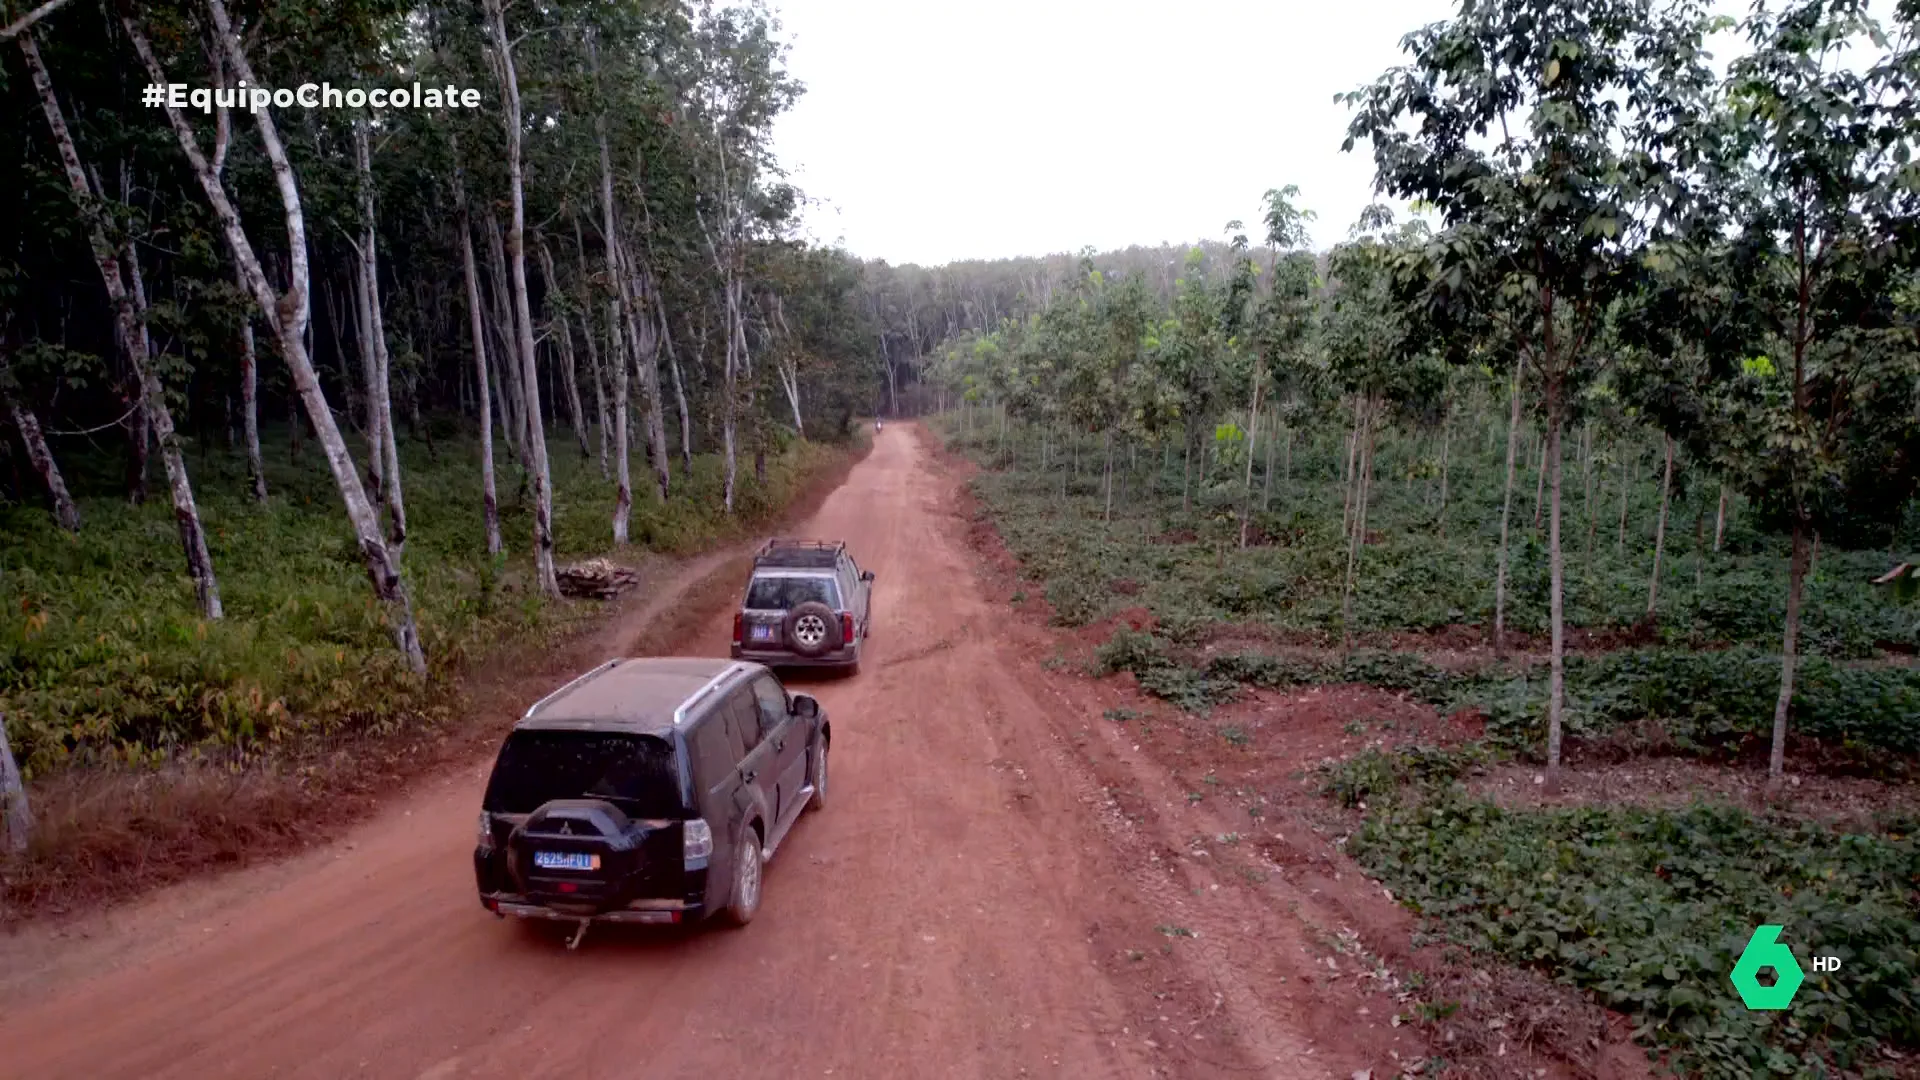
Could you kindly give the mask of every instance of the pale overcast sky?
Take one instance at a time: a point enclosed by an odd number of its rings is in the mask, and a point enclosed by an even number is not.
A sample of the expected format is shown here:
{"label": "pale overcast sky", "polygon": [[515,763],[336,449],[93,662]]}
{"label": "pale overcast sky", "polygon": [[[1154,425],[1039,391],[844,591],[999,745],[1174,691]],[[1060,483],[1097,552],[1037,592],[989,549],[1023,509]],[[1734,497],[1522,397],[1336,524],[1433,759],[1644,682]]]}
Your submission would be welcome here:
{"label": "pale overcast sky", "polygon": [[1332,97],[1369,81],[1400,59],[1399,40],[1407,32],[1453,13],[1451,0],[1346,0],[1341,3],[1225,0],[1146,4],[1127,0],[975,0],[966,4],[909,0],[771,0],[791,42],[790,69],[808,90],[776,130],[777,155],[803,191],[827,204],[808,214],[808,229],[819,241],[841,240],[857,256],[920,264],[1222,237],[1228,220],[1257,223],[1263,191],[1292,182],[1319,217],[1313,228],[1317,247],[1338,240],[1370,200],[1372,169],[1364,148],[1339,153],[1349,112]]}
{"label": "pale overcast sky", "polygon": [[[790,70],[808,90],[776,130],[777,155],[806,194],[825,203],[807,214],[807,230],[819,242],[841,241],[857,256],[923,264],[1223,237],[1226,222],[1240,218],[1256,240],[1262,192],[1291,183],[1301,188],[1300,204],[1316,212],[1315,247],[1339,241],[1372,198],[1372,161],[1365,145],[1340,153],[1350,111],[1332,99],[1405,60],[1398,43],[1407,32],[1454,14],[1453,0],[1198,0],[1149,4],[1131,0],[772,0],[791,45]],[[1721,0],[1712,6],[1730,15],[1744,12],[1744,0]]]}

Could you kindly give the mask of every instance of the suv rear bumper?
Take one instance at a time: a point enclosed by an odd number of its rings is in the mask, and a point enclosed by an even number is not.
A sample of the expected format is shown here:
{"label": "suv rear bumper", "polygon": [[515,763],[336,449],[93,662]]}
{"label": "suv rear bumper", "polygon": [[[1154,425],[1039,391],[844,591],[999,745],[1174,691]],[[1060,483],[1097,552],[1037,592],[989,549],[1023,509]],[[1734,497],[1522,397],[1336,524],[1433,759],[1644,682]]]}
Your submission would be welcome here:
{"label": "suv rear bumper", "polygon": [[[611,906],[604,900],[579,904],[543,903],[518,891],[521,887],[507,871],[504,853],[499,849],[475,849],[474,863],[479,900],[484,908],[495,915],[577,922],[583,919],[599,922],[664,924],[696,922],[710,914],[707,864],[697,865],[671,874],[667,892],[685,890],[682,896],[645,895]],[[656,888],[668,881],[655,881]]]}
{"label": "suv rear bumper", "polygon": [[664,925],[699,922],[709,914],[704,904],[677,900],[635,900],[625,908],[607,911],[570,911],[527,902],[523,897],[508,893],[480,894],[482,906],[497,916],[577,922],[583,919],[593,922]]}
{"label": "suv rear bumper", "polygon": [[760,663],[771,668],[795,668],[850,667],[859,660],[858,649],[844,647],[817,657],[809,657],[781,648],[747,648],[735,643],[731,649],[731,659]]}

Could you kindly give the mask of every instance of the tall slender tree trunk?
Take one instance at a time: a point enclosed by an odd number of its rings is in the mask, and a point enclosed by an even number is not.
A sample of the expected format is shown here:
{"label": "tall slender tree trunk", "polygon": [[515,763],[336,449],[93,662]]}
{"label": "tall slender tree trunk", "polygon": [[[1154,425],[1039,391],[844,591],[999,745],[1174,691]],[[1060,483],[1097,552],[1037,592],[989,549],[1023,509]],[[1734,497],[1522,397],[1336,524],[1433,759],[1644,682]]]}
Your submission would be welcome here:
{"label": "tall slender tree trunk", "polygon": [[361,228],[359,260],[365,321],[374,374],[369,384],[369,412],[377,417],[377,442],[372,455],[383,462],[383,482],[373,485],[386,504],[389,521],[389,546],[395,561],[402,559],[407,533],[406,518],[397,450],[397,436],[392,404],[390,355],[386,339],[379,284],[377,223],[371,167],[368,125],[364,114],[355,115],[354,136]]}
{"label": "tall slender tree trunk", "polygon": [[497,348],[494,352],[496,384],[503,412],[502,418],[513,450],[513,459],[522,469],[522,493],[526,492],[527,478],[524,473],[531,468],[530,448],[526,436],[526,404],[522,379],[519,373],[519,343],[503,234],[497,217],[490,208],[487,214],[487,232]]}
{"label": "tall slender tree trunk", "polygon": [[1713,550],[1718,553],[1722,548],[1728,507],[1728,485],[1723,481],[1720,488],[1714,535]]}
{"label": "tall slender tree trunk", "polygon": [[628,530],[632,503],[629,438],[629,375],[619,298],[610,300],[609,323],[611,327],[610,356],[614,367],[614,464],[616,491],[616,502],[612,524],[614,540],[618,546],[628,543]]}
{"label": "tall slender tree trunk", "polygon": [[[723,503],[727,514],[733,513],[737,468],[736,427],[737,394],[735,356],[733,334],[729,331],[725,344],[723,376],[722,429],[723,457]],[[731,303],[731,283],[727,287],[727,302]]]}
{"label": "tall slender tree trunk", "polygon": [[516,330],[525,388],[525,416],[533,493],[536,578],[540,591],[549,597],[560,595],[554,565],[551,482],[539,402],[538,378],[525,260],[525,206],[522,161],[522,127],[520,97],[511,44],[507,37],[501,0],[485,0],[484,8],[492,38],[493,54],[504,98],[504,124],[508,155],[508,180],[513,213],[506,243],[512,286]]}
{"label": "tall slender tree trunk", "polygon": [[595,421],[598,437],[598,459],[603,479],[611,479],[609,455],[609,408],[606,392],[605,374],[601,364],[594,323],[592,290],[587,264],[587,257],[580,222],[577,216],[574,221],[579,269],[584,302],[582,306],[583,336],[587,350],[596,406]]}
{"label": "tall slender tree trunk", "polygon": [[1550,573],[1550,625],[1551,647],[1547,759],[1547,776],[1550,789],[1557,790],[1561,765],[1565,691],[1564,562],[1561,541],[1562,508],[1561,387],[1556,377],[1549,385],[1548,416],[1544,450],[1545,462],[1550,473],[1549,541]]}
{"label": "tall slender tree trunk", "polygon": [[[665,349],[674,390],[679,424],[680,446],[683,474],[691,480],[691,432],[690,411],[681,369],[669,330],[671,324],[663,324],[663,345]],[[704,336],[699,347],[704,350]]]}
{"label": "tall slender tree trunk", "polygon": [[1781,685],[1774,712],[1769,760],[1769,786],[1778,787],[1784,775],[1784,752],[1797,668],[1798,638],[1804,583],[1809,571],[1806,518],[1796,509],[1791,530],[1792,542],[1787,603],[1783,640]]}
{"label": "tall slender tree trunk", "polygon": [[[144,406],[144,393],[137,374],[126,391],[126,399],[134,404],[128,423],[129,438],[126,487],[129,501],[134,506],[144,505],[148,494],[148,478],[152,441],[151,424],[148,412]],[[123,353],[129,347],[122,345]]]}
{"label": "tall slender tree trunk", "polygon": [[1103,522],[1111,523],[1113,503],[1113,448],[1112,427],[1108,426],[1105,431],[1104,444],[1104,473],[1105,505],[1103,511]]}
{"label": "tall slender tree trunk", "polygon": [[357,435],[362,427],[355,394],[352,389],[353,383],[346,354],[340,335],[340,327],[345,320],[340,310],[341,306],[330,278],[323,276],[320,283],[320,291],[326,312],[334,358],[339,367],[342,389],[342,402],[349,426]]}
{"label": "tall slender tree trunk", "polygon": [[603,478],[611,480],[610,449],[610,407],[606,391],[606,375],[600,358],[594,321],[589,308],[583,315],[583,338],[587,347],[590,377],[593,382],[595,405],[595,423],[597,431],[597,457]]}
{"label": "tall slender tree trunk", "polygon": [[1661,495],[1661,500],[1656,529],[1656,541],[1653,568],[1650,580],[1646,616],[1650,621],[1656,614],[1658,594],[1663,561],[1666,530],[1670,501],[1674,459],[1674,442],[1670,434],[1665,439],[1665,459]]}
{"label": "tall slender tree trunk", "polygon": [[1537,532],[1541,526],[1543,513],[1545,509],[1546,465],[1547,448],[1544,433],[1540,442],[1540,456],[1536,471],[1536,497],[1532,528]]}
{"label": "tall slender tree trunk", "polygon": [[1347,453],[1343,477],[1345,487],[1343,495],[1343,533],[1351,533],[1354,510],[1354,499],[1357,483],[1356,469],[1360,445],[1360,434],[1363,422],[1363,405],[1357,396],[1354,405],[1354,417],[1353,426],[1347,438]]}
{"label": "tall slender tree trunk", "polygon": [[1496,589],[1494,623],[1494,644],[1496,657],[1504,658],[1506,654],[1505,619],[1510,552],[1510,524],[1519,442],[1519,435],[1522,412],[1521,395],[1522,357],[1516,356],[1510,387],[1510,416],[1499,548],[1497,554]]}
{"label": "tall slender tree trunk", "polygon": [[1257,437],[1260,416],[1262,387],[1257,370],[1255,374],[1252,401],[1249,412],[1248,444],[1243,485],[1243,501],[1239,532],[1239,547],[1244,550],[1247,546],[1253,495],[1253,484],[1254,441]]}
{"label": "tall slender tree trunk", "polygon": [[[1274,462],[1274,439],[1269,437],[1265,445],[1265,456],[1262,475],[1261,508],[1264,513],[1270,508]],[[1281,425],[1280,414],[1276,408],[1273,412],[1272,424],[1278,429]],[[1290,436],[1290,431],[1284,432],[1283,437]]]}
{"label": "tall slender tree trunk", "polygon": [[1616,549],[1618,555],[1624,555],[1628,518],[1629,475],[1628,462],[1629,453],[1623,449],[1620,477],[1621,498]]}
{"label": "tall slender tree trunk", "polygon": [[654,474],[656,492],[662,504],[669,498],[671,487],[670,461],[666,445],[663,398],[659,380],[659,350],[665,311],[658,300],[658,287],[650,272],[637,265],[624,243],[617,243],[620,261],[625,274],[626,306],[635,365],[646,406],[640,418],[647,442],[648,460]]}
{"label": "tall slender tree trunk", "polygon": [[453,147],[455,159],[454,180],[463,272],[468,302],[469,329],[472,339],[480,434],[481,469],[483,489],[483,510],[488,555],[497,556],[504,552],[495,482],[492,409],[485,323],[480,292],[479,279],[472,241],[472,223],[464,182],[464,172],[456,137]]}
{"label": "tall slender tree trunk", "polygon": [[1597,517],[1599,494],[1596,484],[1594,436],[1589,428],[1587,452],[1583,468],[1585,492],[1586,536],[1583,553],[1583,561],[1591,564],[1597,527]]}
{"label": "tall slender tree trunk", "polygon": [[[383,603],[395,640],[411,670],[424,674],[425,660],[407,589],[382,535],[377,516],[365,493],[309,358],[307,332],[310,314],[310,280],[304,216],[292,167],[269,109],[253,112],[282,203],[290,250],[289,291],[276,297],[220,180],[211,170],[180,110],[167,106],[167,117],[207,196],[257,305],[274,330],[298,393],[325,452],[354,529],[375,595]],[[207,0],[218,42],[239,78],[259,86],[221,0]],[[168,82],[137,23],[128,15],[121,20],[153,83]]]}
{"label": "tall slender tree trunk", "polygon": [[128,240],[117,258],[94,206],[97,195],[87,177],[32,31],[27,31],[18,40],[58,148],[62,164],[87,231],[94,258],[115,313],[117,331],[127,353],[130,367],[140,384],[142,405],[159,446],[170,486],[175,517],[190,577],[194,582],[201,616],[210,620],[223,616],[218,587],[186,467],[165,395],[151,356],[151,344],[145,321],[147,305],[134,245]]}
{"label": "tall slender tree trunk", "polygon": [[69,532],[77,532],[80,524],[79,512],[47,443],[36,416],[31,409],[23,406],[7,384],[8,376],[4,359],[0,359],[0,396],[14,425],[20,434],[31,463],[48,490],[54,518],[59,527]]}
{"label": "tall slender tree trunk", "polygon": [[1696,513],[1695,560],[1695,590],[1694,595],[1696,608],[1704,586],[1704,568],[1706,556],[1705,531],[1705,512],[1703,508]]}
{"label": "tall slender tree trunk", "polygon": [[1183,460],[1182,503],[1183,511],[1189,511],[1191,507],[1191,491],[1193,482],[1192,469],[1193,450],[1196,439],[1193,421],[1189,419],[1185,427],[1185,452]]}
{"label": "tall slender tree trunk", "polygon": [[1438,536],[1443,542],[1446,538],[1446,514],[1449,492],[1449,457],[1451,429],[1450,412],[1442,419],[1442,442],[1440,460],[1439,503],[1437,513]]}
{"label": "tall slender tree trunk", "polygon": [[[563,382],[570,423],[583,461],[592,457],[587,437],[584,412],[578,390],[578,376],[570,323],[563,313],[552,312],[553,332],[557,344],[556,351],[561,361],[561,369],[556,375]],[[562,295],[550,248],[541,236],[537,239],[549,297]]]}
{"label": "tall slender tree trunk", "polygon": [[357,349],[361,363],[363,412],[366,417],[367,457],[365,480],[369,495],[377,502],[383,500],[385,487],[385,440],[382,428],[383,417],[377,405],[378,366],[363,264],[356,261],[351,278],[350,301],[355,317]]}
{"label": "tall slender tree trunk", "polygon": [[256,341],[250,312],[241,328],[242,422],[247,455],[250,492],[256,502],[265,502],[268,494],[259,435]]}
{"label": "tall slender tree trunk", "polygon": [[23,854],[28,848],[34,825],[27,793],[6,730],[6,713],[0,710],[0,818],[4,818],[6,851],[15,855]]}
{"label": "tall slender tree trunk", "polygon": [[203,618],[214,620],[224,616],[218,586],[179,440],[153,361],[152,341],[145,321],[148,305],[137,250],[130,239],[122,249],[131,290],[117,301],[125,308],[137,331],[128,337],[139,351],[145,384],[143,394],[170,486],[176,524]]}
{"label": "tall slender tree trunk", "polygon": [[577,359],[573,343],[570,321],[563,316],[556,316],[556,325],[562,369],[558,374],[565,386],[569,410],[569,420],[574,430],[582,461],[592,460],[593,454],[588,439],[589,424],[586,419],[578,387]]}
{"label": "tall slender tree trunk", "polygon": [[1343,585],[1342,608],[1343,660],[1352,652],[1352,601],[1366,538],[1367,514],[1373,468],[1375,403],[1370,395],[1357,404],[1355,440],[1359,455],[1352,487],[1354,498],[1354,509],[1346,573]]}

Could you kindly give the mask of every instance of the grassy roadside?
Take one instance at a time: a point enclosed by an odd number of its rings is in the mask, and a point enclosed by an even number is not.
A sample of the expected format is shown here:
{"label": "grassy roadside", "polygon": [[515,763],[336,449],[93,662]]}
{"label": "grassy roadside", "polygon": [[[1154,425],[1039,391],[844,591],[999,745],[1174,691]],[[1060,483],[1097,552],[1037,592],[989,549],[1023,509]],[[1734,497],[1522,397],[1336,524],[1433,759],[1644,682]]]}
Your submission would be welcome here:
{"label": "grassy roadside", "polygon": [[514,503],[512,466],[500,470],[509,557],[495,564],[484,557],[472,447],[443,441],[432,455],[417,443],[404,463],[411,534],[405,561],[433,667],[424,681],[398,669],[358,568],[334,550],[338,512],[318,478],[282,459],[269,475],[275,496],[265,508],[222,493],[223,458],[209,453],[195,471],[229,616],[211,627],[194,618],[190,588],[177,574],[168,535],[165,505],[130,508],[112,497],[82,501],[83,533],[73,540],[37,524],[38,508],[0,508],[0,706],[27,767],[38,828],[28,855],[0,865],[0,926],[71,911],[213,869],[277,856],[332,836],[420,774],[480,751],[536,690],[597,655],[608,629],[629,621],[655,591],[674,584],[683,599],[659,619],[632,625],[630,637],[661,642],[726,601],[729,565],[689,583],[680,557],[717,549],[811,513],[870,446],[864,435],[850,446],[795,445],[770,458],[764,487],[744,461],[737,517],[718,513],[719,463],[703,458],[667,505],[636,499],[632,548],[606,552],[610,499],[596,467],[568,443],[554,446],[556,539],[562,561],[606,553],[640,570],[642,586],[611,605],[582,600],[542,604],[528,587],[529,514]]}
{"label": "grassy roadside", "polygon": [[[1530,780],[1544,722],[1545,673],[1525,663],[1495,664],[1474,630],[1489,537],[1456,518],[1451,542],[1435,543],[1414,485],[1382,512],[1355,608],[1371,649],[1339,653],[1338,477],[1303,483],[1283,524],[1256,519],[1255,545],[1238,551],[1235,490],[1223,484],[1182,509],[1177,464],[1170,485],[1135,476],[1106,523],[1098,471],[1039,470],[979,443],[948,438],[948,446],[987,466],[973,483],[979,506],[1021,568],[1015,602],[1073,629],[1094,672],[1128,673],[1142,690],[1181,708],[1221,747],[1186,751],[1229,755],[1288,743],[1288,694],[1313,685],[1346,697],[1380,693],[1466,734],[1433,746],[1391,729],[1321,768],[1318,784],[1347,852],[1422,920],[1422,940],[1451,945],[1506,993],[1502,969],[1574,988],[1629,1019],[1636,1040],[1674,1072],[1694,1077],[1914,1077],[1920,1041],[1920,794],[1911,782],[1920,729],[1920,672],[1878,653],[1907,644],[1905,614],[1880,609],[1859,580],[1873,553],[1823,552],[1813,654],[1802,665],[1789,758],[1798,786],[1771,803],[1729,797],[1762,763],[1779,662],[1765,651],[1775,559],[1764,537],[1741,537],[1742,553],[1684,563],[1664,586],[1677,600],[1650,631],[1632,626],[1647,593],[1633,546],[1616,559],[1599,543],[1585,573],[1585,653],[1569,663],[1571,791],[1558,805],[1534,796]],[[1788,1013],[1747,1012],[1726,978],[1754,926],[1777,922],[1805,965],[1813,954],[1842,956],[1839,974],[1813,975]],[[1267,774],[1247,781],[1250,790],[1278,789],[1318,758],[1260,754]],[[1530,627],[1534,569],[1523,551],[1516,567],[1517,623]],[[1437,999],[1422,1007],[1445,1012],[1461,1004]],[[1366,718],[1347,721],[1356,745]],[[1523,798],[1504,797],[1516,775]]]}

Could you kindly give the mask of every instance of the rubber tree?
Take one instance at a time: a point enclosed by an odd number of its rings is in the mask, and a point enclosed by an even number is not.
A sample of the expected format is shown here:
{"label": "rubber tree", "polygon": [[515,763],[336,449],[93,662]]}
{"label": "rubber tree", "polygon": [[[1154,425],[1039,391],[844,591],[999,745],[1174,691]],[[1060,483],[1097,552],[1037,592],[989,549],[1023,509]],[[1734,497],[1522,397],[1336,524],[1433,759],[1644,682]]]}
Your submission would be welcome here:
{"label": "rubber tree", "polygon": [[29,461],[47,489],[55,522],[61,528],[71,533],[79,530],[81,520],[79,511],[65,483],[64,478],[47,442],[39,421],[31,406],[24,403],[9,360],[6,320],[0,318],[0,406],[5,412],[0,418],[11,421],[26,448]]}
{"label": "rubber tree", "polygon": [[456,221],[467,305],[469,333],[474,363],[479,425],[482,489],[482,508],[488,555],[497,556],[504,552],[495,482],[493,424],[485,318],[473,245],[473,226],[465,180],[465,170],[456,136],[452,143]]}
{"label": "rubber tree", "polygon": [[106,196],[90,178],[54,88],[51,73],[38,48],[33,30],[26,30],[17,39],[56,146],[64,174],[83,223],[90,247],[114,312],[117,334],[139,386],[140,406],[161,453],[171,491],[175,521],[203,619],[221,619],[223,612],[217,579],[170,407],[154,364],[146,317],[146,301],[137,263],[129,260],[133,243],[130,237],[117,247],[109,237],[102,205]]}
{"label": "rubber tree", "polygon": [[1410,340],[1406,320],[1395,293],[1393,279],[1398,248],[1422,242],[1422,229],[1414,223],[1396,234],[1391,213],[1384,205],[1373,205],[1365,210],[1347,240],[1328,253],[1328,275],[1317,330],[1325,347],[1332,382],[1352,405],[1354,417],[1352,444],[1356,456],[1349,483],[1351,510],[1341,612],[1343,650],[1351,651],[1353,638],[1353,599],[1368,532],[1367,526],[1374,473],[1374,450],[1380,425],[1388,419],[1388,409],[1417,397],[1419,368],[1408,350]]}
{"label": "rubber tree", "polygon": [[507,179],[512,218],[504,239],[510,280],[516,366],[523,385],[522,399],[528,456],[528,473],[534,510],[535,583],[543,595],[556,598],[560,593],[554,563],[551,478],[540,400],[536,352],[526,262],[526,220],[522,106],[513,40],[509,39],[501,0],[484,0],[483,9],[491,45],[490,57],[503,98],[502,118],[507,154]]}
{"label": "rubber tree", "polygon": [[[1265,240],[1272,253],[1254,319],[1253,342],[1262,372],[1271,383],[1276,401],[1281,395],[1296,396],[1312,382],[1312,368],[1303,358],[1314,323],[1318,275],[1306,225],[1316,218],[1315,212],[1295,205],[1300,193],[1296,185],[1267,190],[1262,199]],[[1270,498],[1273,470],[1272,447],[1274,439],[1268,436],[1261,502],[1264,511]],[[1249,491],[1248,505],[1242,512],[1242,544],[1244,548],[1251,501]],[[1276,424],[1281,422],[1289,411],[1284,405],[1273,407]],[[1282,438],[1291,438],[1290,427]]]}
{"label": "rubber tree", "polygon": [[[1692,179],[1702,217],[1733,238],[1697,237],[1680,269],[1739,286],[1732,293],[1748,332],[1739,349],[1714,350],[1716,384],[1704,400],[1709,441],[1731,486],[1791,536],[1780,684],[1772,723],[1769,782],[1781,783],[1797,667],[1804,587],[1817,537],[1875,520],[1890,527],[1914,491],[1920,462],[1920,356],[1914,331],[1920,276],[1915,260],[1920,220],[1914,177],[1920,61],[1909,25],[1888,48],[1883,30],[1853,0],[1805,0],[1776,12],[1758,8],[1742,25],[1753,51],[1732,63],[1725,91],[1701,106],[1711,114],[1689,146],[1704,163]],[[1880,58],[1864,72],[1845,61],[1848,46]]]}
{"label": "rubber tree", "polygon": [[[381,602],[396,645],[412,671],[424,674],[426,663],[408,589],[385,542],[380,525],[311,363],[308,348],[311,284],[305,216],[296,175],[270,107],[251,113],[275,182],[288,239],[287,276],[289,285],[284,293],[274,290],[221,177],[213,171],[196,134],[181,110],[168,104],[163,111],[218,220],[222,232],[264,320],[272,328],[296,390],[338,487],[376,598]],[[223,0],[205,0],[217,46],[237,78],[261,86]],[[138,18],[124,13],[120,20],[151,81],[170,82]]]}
{"label": "rubber tree", "polygon": [[1428,293],[1438,301],[1483,309],[1496,332],[1512,340],[1537,378],[1544,420],[1545,481],[1549,489],[1550,624],[1552,644],[1546,756],[1550,781],[1559,781],[1565,690],[1564,562],[1561,545],[1561,435],[1571,401],[1606,362],[1593,345],[1609,305],[1632,285],[1646,208],[1675,166],[1659,149],[1668,110],[1712,80],[1700,48],[1708,21],[1693,1],[1599,0],[1573,7],[1547,0],[1491,0],[1467,6],[1454,19],[1418,30],[1404,41],[1411,62],[1344,98],[1356,111],[1345,146],[1370,141],[1379,189],[1396,197],[1424,199],[1444,223]]}

